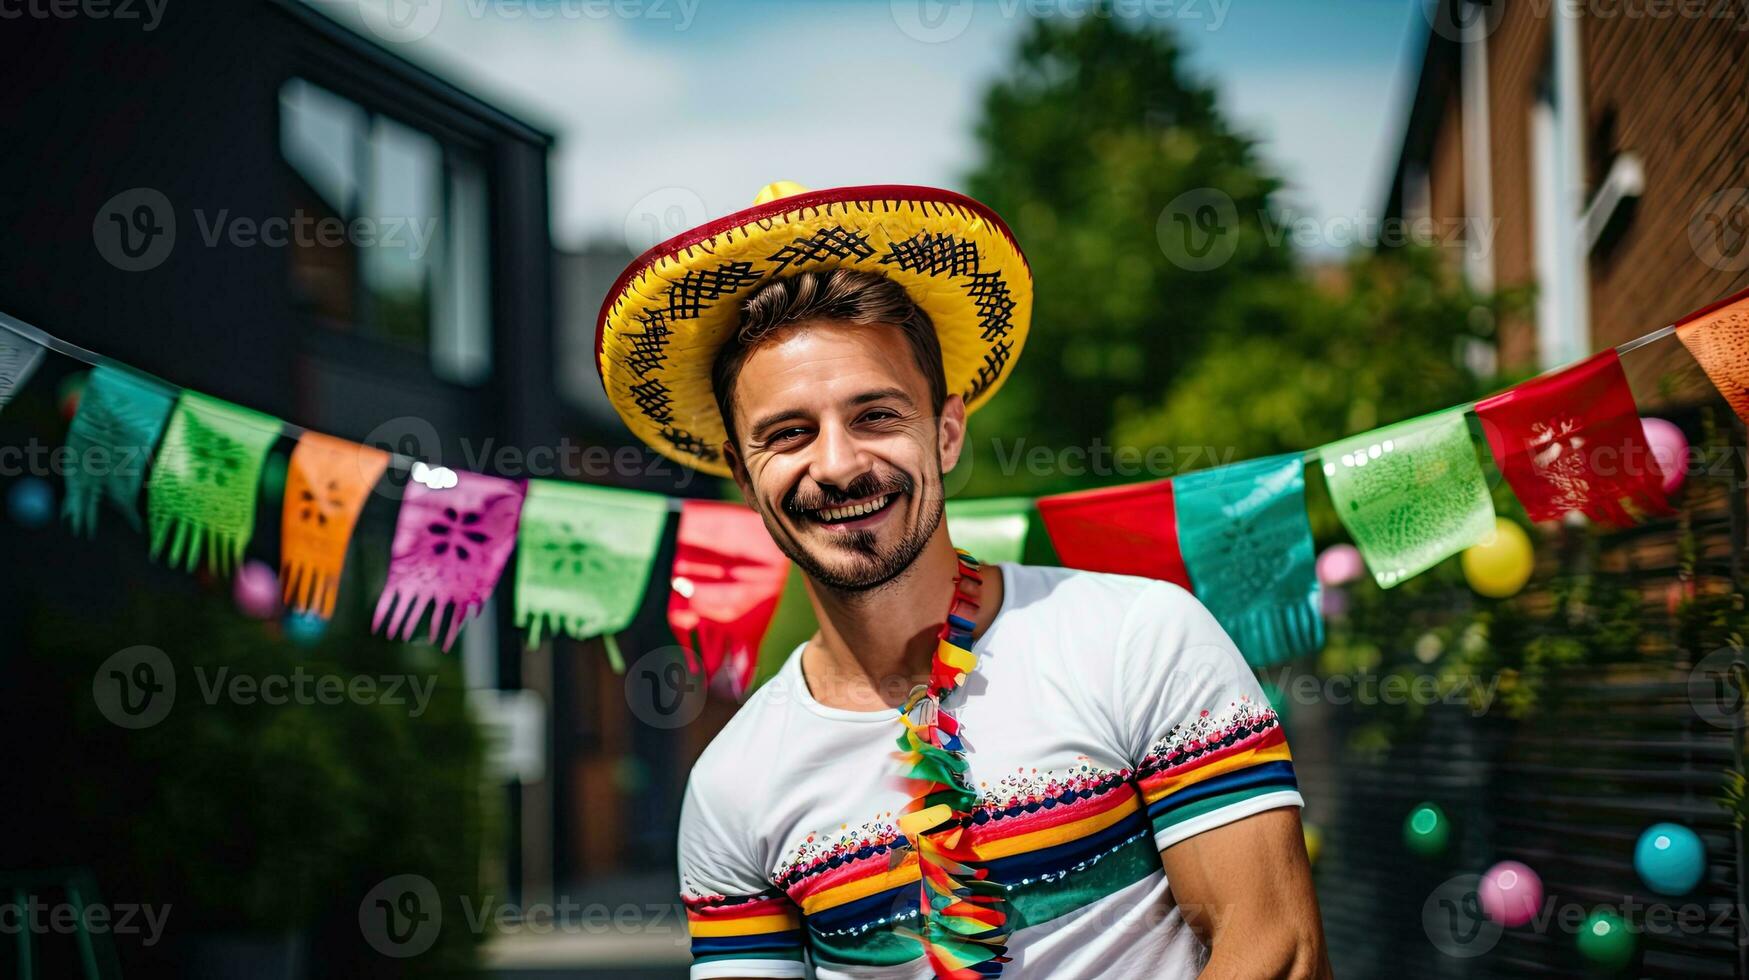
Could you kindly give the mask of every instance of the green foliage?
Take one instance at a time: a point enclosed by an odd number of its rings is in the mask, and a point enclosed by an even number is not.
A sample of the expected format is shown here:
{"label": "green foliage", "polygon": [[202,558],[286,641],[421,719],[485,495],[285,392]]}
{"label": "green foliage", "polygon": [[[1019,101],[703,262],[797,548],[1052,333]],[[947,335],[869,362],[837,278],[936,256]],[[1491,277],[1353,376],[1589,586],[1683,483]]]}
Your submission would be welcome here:
{"label": "green foliage", "polygon": [[1357,255],[1343,269],[1345,284],[1327,290],[1308,285],[1278,289],[1267,299],[1280,330],[1222,335],[1158,400],[1119,419],[1117,440],[1141,445],[1186,443],[1198,439],[1217,447],[1230,447],[1241,458],[1316,447],[1324,442],[1467,401],[1486,392],[1493,378],[1476,375],[1460,358],[1464,345],[1489,339],[1496,315],[1510,304],[1476,294],[1463,287],[1445,264],[1450,257],[1421,249]]}
{"label": "green foliage", "polygon": [[[313,649],[292,645],[274,625],[246,618],[221,594],[161,588],[141,592],[114,616],[78,617],[40,611],[12,666],[31,680],[30,697],[66,707],[33,727],[44,739],[34,778],[49,787],[31,816],[36,861],[93,866],[107,895],[171,906],[171,934],[300,932],[311,937],[330,967],[350,960],[384,966],[381,956],[361,946],[357,904],[376,882],[399,873],[429,877],[448,906],[477,893],[485,822],[480,738],[466,713],[457,658],[372,637],[361,623],[336,623]],[[163,649],[176,670],[174,705],[162,722],[135,731],[117,726],[102,714],[93,697],[94,679],[108,656],[144,640]],[[445,929],[434,950],[395,968],[466,969],[472,962],[474,937],[465,929]],[[276,705],[251,686],[238,698],[230,681],[299,676],[311,679]],[[400,677],[397,705],[380,679]],[[430,695],[420,712],[413,684]],[[333,678],[324,696],[314,678]]]}
{"label": "green foliage", "polygon": [[[1026,250],[1037,282],[1034,325],[1020,369],[981,417],[976,436],[1083,445],[1093,436],[1108,433],[1119,411],[1153,401],[1199,351],[1205,338],[1257,329],[1255,299],[1292,270],[1286,246],[1266,240],[1261,218],[1279,182],[1262,168],[1253,142],[1230,127],[1217,110],[1213,90],[1188,76],[1180,48],[1166,31],[1114,17],[1042,18],[1031,23],[1006,74],[988,91],[977,131],[981,160],[967,179],[970,191],[1008,219]],[[1239,216],[1233,257],[1216,269],[1194,273],[1169,262],[1156,233],[1157,220],[1178,195],[1207,187],[1231,198]],[[1002,482],[980,473],[977,492],[1036,489],[1050,480],[1008,473]]]}

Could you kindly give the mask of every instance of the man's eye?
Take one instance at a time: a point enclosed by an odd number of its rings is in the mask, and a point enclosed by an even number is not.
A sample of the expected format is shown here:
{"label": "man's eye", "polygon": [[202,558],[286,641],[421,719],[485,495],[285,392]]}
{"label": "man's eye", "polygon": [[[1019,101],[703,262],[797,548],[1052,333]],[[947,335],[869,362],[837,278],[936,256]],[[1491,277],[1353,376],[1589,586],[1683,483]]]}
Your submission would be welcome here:
{"label": "man's eye", "polygon": [[896,413],[882,409],[877,409],[866,413],[863,417],[863,421],[880,421],[897,417]]}
{"label": "man's eye", "polygon": [[773,443],[785,441],[789,439],[798,438],[805,434],[806,429],[798,427],[791,427],[774,432],[768,440]]}

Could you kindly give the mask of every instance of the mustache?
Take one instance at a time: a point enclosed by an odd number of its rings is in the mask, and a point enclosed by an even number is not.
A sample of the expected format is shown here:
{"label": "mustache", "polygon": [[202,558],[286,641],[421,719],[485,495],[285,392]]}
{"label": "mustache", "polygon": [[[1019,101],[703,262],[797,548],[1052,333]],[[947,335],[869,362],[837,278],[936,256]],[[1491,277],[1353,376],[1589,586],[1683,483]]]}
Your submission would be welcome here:
{"label": "mustache", "polygon": [[907,474],[900,472],[889,475],[870,473],[863,474],[843,488],[821,486],[818,492],[805,492],[800,486],[791,491],[783,501],[783,509],[788,513],[804,516],[809,512],[858,500],[893,493],[912,493],[916,482]]}

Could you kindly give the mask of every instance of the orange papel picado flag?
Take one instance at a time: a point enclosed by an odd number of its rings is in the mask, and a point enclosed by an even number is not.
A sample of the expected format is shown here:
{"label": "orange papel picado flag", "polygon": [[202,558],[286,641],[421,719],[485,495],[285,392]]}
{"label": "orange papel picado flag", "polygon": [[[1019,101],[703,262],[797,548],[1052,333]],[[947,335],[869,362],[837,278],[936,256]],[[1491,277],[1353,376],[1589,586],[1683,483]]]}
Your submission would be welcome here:
{"label": "orange papel picado flag", "polygon": [[284,495],[282,522],[281,576],[286,604],[305,612],[313,612],[325,618],[332,615],[350,536],[372,490],[385,471],[390,457],[383,451],[314,432],[304,434],[291,455]]}
{"label": "orange papel picado flag", "polygon": [[1739,417],[1749,423],[1749,289],[1693,314],[1677,324],[1677,335],[1707,375],[1709,379]]}

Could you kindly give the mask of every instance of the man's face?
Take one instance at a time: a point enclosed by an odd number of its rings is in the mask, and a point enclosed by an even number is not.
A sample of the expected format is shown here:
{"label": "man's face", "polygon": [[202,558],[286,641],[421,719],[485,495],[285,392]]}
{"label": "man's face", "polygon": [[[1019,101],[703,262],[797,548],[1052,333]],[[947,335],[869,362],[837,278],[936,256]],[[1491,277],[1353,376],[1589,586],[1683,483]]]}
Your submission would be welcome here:
{"label": "man's face", "polygon": [[816,321],[788,328],[754,349],[744,361],[734,387],[735,431],[727,449],[739,483],[782,550],[819,584],[841,591],[862,591],[888,582],[914,561],[938,526],[943,514],[942,472],[953,467],[962,446],[964,411],[959,396],[950,396],[939,419],[934,416],[927,383],[901,331],[895,327]]}

